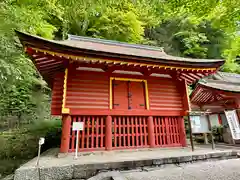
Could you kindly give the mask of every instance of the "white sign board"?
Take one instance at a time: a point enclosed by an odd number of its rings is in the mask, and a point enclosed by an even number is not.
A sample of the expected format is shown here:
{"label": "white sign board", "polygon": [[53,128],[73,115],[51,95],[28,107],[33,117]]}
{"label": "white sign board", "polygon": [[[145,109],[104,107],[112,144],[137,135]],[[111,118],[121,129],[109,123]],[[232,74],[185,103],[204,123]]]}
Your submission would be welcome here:
{"label": "white sign board", "polygon": [[231,110],[229,111],[225,111],[225,113],[229,126],[230,130],[231,130],[232,137],[235,141],[236,140],[240,139],[240,128],[238,118],[235,110]]}
{"label": "white sign board", "polygon": [[75,131],[79,131],[84,129],[84,123],[82,122],[73,122],[72,130]]}
{"label": "white sign board", "polygon": [[39,140],[39,145],[43,145],[45,142],[45,138],[41,137]]}
{"label": "white sign board", "polygon": [[201,125],[200,116],[190,116],[191,124],[192,132],[195,133],[199,133],[200,129],[201,129]]}
{"label": "white sign board", "polygon": [[209,132],[209,127],[207,117],[206,115],[191,115],[190,118],[191,123],[192,133],[197,133],[195,134],[202,133],[209,133],[210,131]]}

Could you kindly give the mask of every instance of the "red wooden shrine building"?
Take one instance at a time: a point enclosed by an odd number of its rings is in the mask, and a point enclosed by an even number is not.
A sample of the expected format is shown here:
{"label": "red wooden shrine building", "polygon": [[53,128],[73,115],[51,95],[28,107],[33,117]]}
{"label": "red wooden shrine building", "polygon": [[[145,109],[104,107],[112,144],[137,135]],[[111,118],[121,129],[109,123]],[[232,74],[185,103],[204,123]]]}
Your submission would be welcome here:
{"label": "red wooden shrine building", "polygon": [[31,58],[41,75],[52,89],[52,104],[51,109],[52,115],[62,116],[62,135],[60,153],[71,152],[75,150],[76,133],[70,129],[74,121],[84,122],[84,130],[80,132],[79,139],[79,151],[120,149],[129,148],[186,146],[186,140],[183,116],[188,114],[190,107],[187,90],[187,84],[191,84],[203,77],[213,73],[225,62],[222,60],[213,60],[195,59],[176,57],[168,55],[160,48],[148,46],[130,44],[113,41],[69,35],[69,39],[64,41],[57,41],[49,40],[23,33],[17,32],[26,52]]}
{"label": "red wooden shrine building", "polygon": [[194,90],[190,96],[192,107],[195,111],[205,111],[209,110],[212,114],[217,114],[219,115],[219,119],[221,119],[220,115],[223,114],[225,110],[236,110],[237,113],[240,120],[240,75],[238,74],[221,72],[217,72],[217,73],[210,76],[202,79],[196,86]]}

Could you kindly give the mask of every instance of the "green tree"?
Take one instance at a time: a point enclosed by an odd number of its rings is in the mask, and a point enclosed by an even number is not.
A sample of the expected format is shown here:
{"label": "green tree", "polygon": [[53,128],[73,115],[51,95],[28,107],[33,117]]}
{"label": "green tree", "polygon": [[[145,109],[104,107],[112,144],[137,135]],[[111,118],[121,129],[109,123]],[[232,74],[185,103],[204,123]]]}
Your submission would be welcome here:
{"label": "green tree", "polygon": [[229,44],[229,48],[224,51],[224,57],[226,58],[226,62],[223,68],[224,71],[229,72],[236,72],[240,74],[240,66],[236,61],[237,57],[239,57],[240,55],[240,35],[238,34],[234,34],[229,41],[230,45]]}
{"label": "green tree", "polygon": [[[41,92],[45,89],[46,85],[41,78],[36,72],[35,68],[30,60],[24,54],[21,46],[13,30],[16,29],[38,35],[47,38],[54,38],[54,33],[57,29],[50,21],[53,17],[61,19],[61,13],[54,0],[50,1],[39,0],[35,1],[25,0],[6,0],[1,2],[0,3],[1,10],[0,13],[0,20],[1,24],[0,29],[0,52],[1,50],[0,59],[0,94],[1,98],[0,103],[0,112],[2,116],[11,115],[18,116],[20,121],[22,116],[26,114],[30,115],[30,119],[41,118],[40,114],[36,114],[36,109],[45,106],[36,99],[40,96],[34,96],[34,92]],[[42,98],[42,102],[48,103],[48,96],[46,97],[44,93],[40,93]]]}
{"label": "green tree", "polygon": [[197,58],[220,58],[225,40],[225,33],[222,31],[213,27],[210,22],[206,21],[202,21],[201,23],[196,23],[195,18],[191,18],[185,15],[180,17],[173,18],[170,20],[163,21],[159,26],[145,30],[145,36],[151,40],[151,41],[155,41],[158,46],[164,47],[165,51],[171,54],[179,56],[185,56]]}

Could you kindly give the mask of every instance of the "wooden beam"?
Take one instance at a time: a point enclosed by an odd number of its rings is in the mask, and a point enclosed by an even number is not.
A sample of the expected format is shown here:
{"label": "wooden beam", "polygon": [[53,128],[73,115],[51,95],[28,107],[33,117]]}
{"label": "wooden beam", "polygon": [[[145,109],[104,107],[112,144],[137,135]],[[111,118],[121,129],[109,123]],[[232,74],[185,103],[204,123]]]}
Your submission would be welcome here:
{"label": "wooden beam", "polygon": [[189,73],[189,75],[190,75],[196,79],[198,80],[203,78],[201,77],[204,77],[204,75],[200,76],[199,77],[198,73],[194,74],[195,73]]}
{"label": "wooden beam", "polygon": [[63,66],[63,62],[54,62],[56,63],[52,63],[41,65],[38,64],[38,67],[41,68],[48,69],[50,67],[56,67]]}
{"label": "wooden beam", "polygon": [[184,110],[188,112],[191,111],[191,107],[189,97],[188,91],[188,87],[186,81],[182,81],[184,82],[180,84],[182,84],[182,90],[183,104]]}
{"label": "wooden beam", "polygon": [[211,125],[209,114],[206,114],[209,127],[211,138],[212,144],[212,148],[214,151],[215,147],[214,138]]}
{"label": "wooden beam", "polygon": [[181,76],[179,79],[179,80],[186,81],[188,85],[192,84],[192,82],[188,79],[185,78]]}
{"label": "wooden beam", "polygon": [[[59,63],[59,61],[57,61],[54,59],[47,59],[43,61],[35,61],[39,66],[42,65],[48,65],[50,63],[57,63],[55,62]],[[60,62],[62,62],[61,60]]]}
{"label": "wooden beam", "polygon": [[218,105],[225,104],[227,100],[228,101],[234,101],[233,97],[232,99],[229,99],[217,100],[210,103],[205,103],[204,106],[209,105],[209,106]]}
{"label": "wooden beam", "polygon": [[189,75],[184,73],[181,73],[181,75],[188,79],[190,79],[191,82],[193,82],[197,80],[198,79],[196,79]]}
{"label": "wooden beam", "polygon": [[193,138],[192,127],[190,117],[188,114],[187,118],[188,117],[189,130],[190,136],[190,138],[191,148],[193,152],[195,150],[194,145]]}

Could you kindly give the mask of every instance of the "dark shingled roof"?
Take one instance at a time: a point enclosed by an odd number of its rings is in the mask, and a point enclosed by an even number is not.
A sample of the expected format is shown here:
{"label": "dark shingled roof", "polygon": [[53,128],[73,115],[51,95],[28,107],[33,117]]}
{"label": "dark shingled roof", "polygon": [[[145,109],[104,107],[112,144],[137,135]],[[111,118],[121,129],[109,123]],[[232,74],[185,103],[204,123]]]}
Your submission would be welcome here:
{"label": "dark shingled roof", "polygon": [[178,57],[169,55],[164,52],[163,48],[159,47],[143,45],[135,44],[131,44],[117,41],[107,40],[102,39],[85,37],[81,36],[70,35],[68,36],[68,40],[64,41],[58,41],[58,43],[74,47],[82,48],[92,50],[107,52],[122,54],[134,56],[139,56],[153,58],[160,58],[168,60],[182,61],[191,62],[201,62],[205,61],[210,62],[217,62],[222,61],[224,60],[216,59],[197,59]]}
{"label": "dark shingled roof", "polygon": [[38,44],[43,44],[38,46],[52,49],[53,48],[64,49],[68,51],[75,52],[82,50],[86,52],[94,52],[103,54],[113,57],[123,56],[135,58],[140,60],[140,58],[146,58],[152,61],[166,61],[166,60],[170,63],[185,63],[191,66],[210,67],[217,67],[221,66],[225,61],[221,59],[198,59],[179,57],[169,55],[164,52],[163,48],[159,47],[132,44],[121,42],[94,38],[78,36],[73,35],[69,35],[67,40],[61,41],[51,40],[47,40],[38,36],[31,35],[23,32],[16,31],[16,32],[20,38],[21,42],[25,45],[30,45],[35,46]]}
{"label": "dark shingled roof", "polygon": [[198,82],[200,83],[198,84],[202,84],[201,85],[216,89],[221,90],[233,92],[240,92],[240,74],[231,73],[221,72],[217,72],[217,73],[208,77],[204,78]]}

